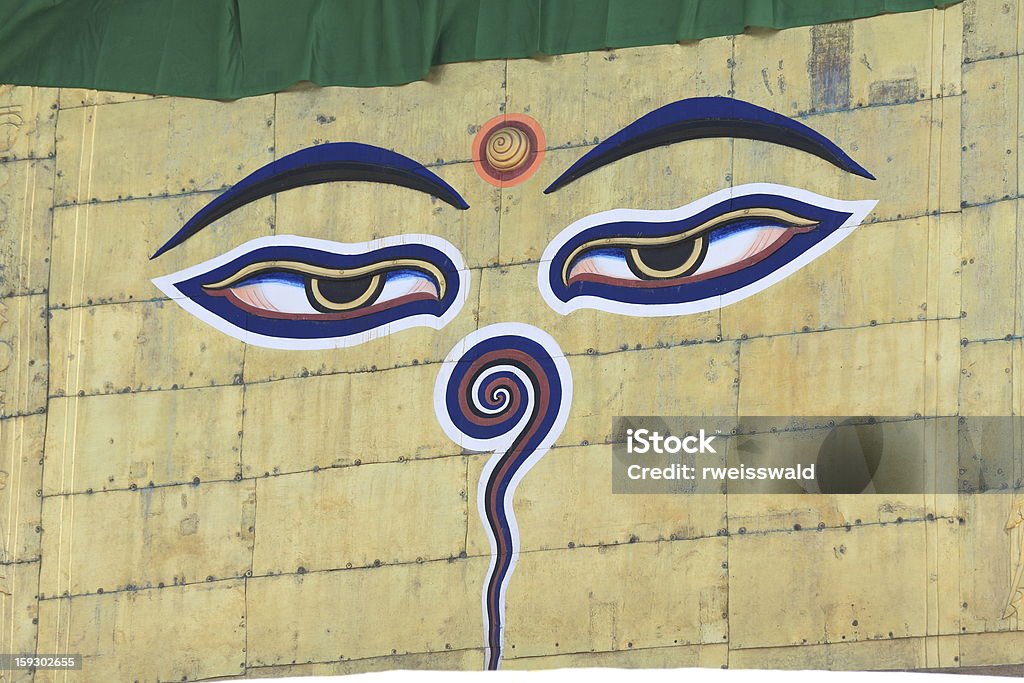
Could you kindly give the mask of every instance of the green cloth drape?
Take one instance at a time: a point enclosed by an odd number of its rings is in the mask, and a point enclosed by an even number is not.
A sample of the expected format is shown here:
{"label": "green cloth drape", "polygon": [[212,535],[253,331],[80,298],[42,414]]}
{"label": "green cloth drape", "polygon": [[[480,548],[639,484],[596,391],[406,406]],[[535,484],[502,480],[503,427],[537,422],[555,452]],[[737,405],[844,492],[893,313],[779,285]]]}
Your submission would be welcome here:
{"label": "green cloth drape", "polygon": [[668,43],[743,32],[748,27],[783,28],[954,4],[947,0],[285,0],[0,0],[0,83],[88,88],[221,99],[229,99],[277,91],[303,80],[323,85],[377,86],[399,84],[421,79],[432,65],[462,61],[520,57]]}

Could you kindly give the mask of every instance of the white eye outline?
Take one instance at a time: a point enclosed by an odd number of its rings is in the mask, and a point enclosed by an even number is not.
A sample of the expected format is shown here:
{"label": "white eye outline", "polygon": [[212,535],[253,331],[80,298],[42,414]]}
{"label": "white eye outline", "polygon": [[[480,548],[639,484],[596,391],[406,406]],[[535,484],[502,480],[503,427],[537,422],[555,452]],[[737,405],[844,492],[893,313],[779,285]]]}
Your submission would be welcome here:
{"label": "white eye outline", "polygon": [[[402,330],[418,327],[440,329],[446,325],[460,312],[468,297],[470,285],[470,272],[459,250],[447,240],[436,236],[423,234],[402,234],[359,243],[343,243],[293,235],[275,235],[258,238],[245,243],[228,252],[198,264],[152,280],[153,284],[169,298],[189,313],[219,331],[248,344],[265,348],[285,350],[320,350],[352,347]],[[240,327],[209,310],[180,291],[176,284],[204,275],[257,249],[271,247],[299,247],[346,255],[366,254],[383,248],[404,245],[420,245],[436,249],[450,259],[459,273],[455,297],[448,309],[440,316],[424,314],[412,315],[349,335],[317,338],[300,338],[266,335]]]}
{"label": "white eye outline", "polygon": [[[538,287],[546,303],[559,314],[566,315],[576,310],[590,309],[637,317],[661,317],[694,314],[718,309],[750,297],[779,282],[828,251],[851,234],[877,204],[877,200],[838,200],[798,188],[770,183],[751,183],[718,191],[675,209],[664,210],[614,209],[590,215],[576,221],[561,231],[544,250],[538,270]],[[551,264],[561,248],[570,240],[589,228],[616,222],[640,221],[650,223],[673,222],[687,219],[722,202],[754,194],[771,194],[799,201],[833,211],[851,214],[840,227],[788,263],[756,281],[726,293],[694,301],[650,304],[616,301],[594,295],[578,295],[565,302],[555,295],[550,284]]]}

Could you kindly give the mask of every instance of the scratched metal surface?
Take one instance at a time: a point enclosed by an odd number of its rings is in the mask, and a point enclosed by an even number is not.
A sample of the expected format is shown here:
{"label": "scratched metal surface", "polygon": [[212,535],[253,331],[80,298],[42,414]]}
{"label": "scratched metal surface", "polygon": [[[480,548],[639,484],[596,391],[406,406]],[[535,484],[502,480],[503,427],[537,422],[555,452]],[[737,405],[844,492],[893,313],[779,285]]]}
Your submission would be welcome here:
{"label": "scratched metal surface", "polygon": [[[485,456],[464,453],[441,432],[432,410],[437,365],[466,333],[494,322],[523,321],[552,332],[569,358],[577,394],[558,443],[523,481],[516,502],[524,551],[509,588],[505,667],[668,666],[888,669],[994,666],[1021,663],[1022,534],[1020,498],[894,497],[612,497],[607,455],[613,415],[1020,414],[1022,407],[1020,89],[1024,2],[971,0],[948,9],[658,47],[440,67],[422,84],[365,90],[305,88],[227,103],[75,90],[0,88],[0,651],[83,652],[88,666],[65,680],[158,680],[482,666],[480,586],[489,550],[472,500]],[[759,295],[722,309],[681,318],[617,318],[593,310],[560,317],[540,300],[536,264],[547,242],[578,217],[614,207],[671,208],[731,185],[767,180],[845,199],[880,199],[867,224],[836,249]],[[404,232],[426,232],[447,238],[465,254],[474,288],[462,314],[442,330],[414,329],[342,351],[284,352],[244,345],[188,316],[151,285],[150,279],[200,262],[247,240],[274,232],[353,242]],[[663,148],[620,161],[548,197],[540,190],[596,142],[660,104],[704,94],[735,96],[792,117],[828,135],[879,177],[876,183],[843,174],[794,150],[743,140],[710,140]],[[315,186],[252,203],[155,262],[147,257],[194,212],[236,180],[275,158],[316,143],[347,140],[393,147],[418,159],[462,191],[473,210],[464,213],[395,187]],[[529,182],[500,190],[477,177],[470,150],[477,127],[502,112],[527,113],[542,124],[548,144],[546,159]]]}

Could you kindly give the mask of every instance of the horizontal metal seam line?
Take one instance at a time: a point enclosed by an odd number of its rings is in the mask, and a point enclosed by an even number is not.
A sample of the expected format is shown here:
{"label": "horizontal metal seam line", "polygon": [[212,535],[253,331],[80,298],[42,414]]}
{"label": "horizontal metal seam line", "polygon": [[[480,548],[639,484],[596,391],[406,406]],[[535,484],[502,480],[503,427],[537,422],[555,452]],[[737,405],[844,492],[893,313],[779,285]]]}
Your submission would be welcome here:
{"label": "horizontal metal seam line", "polygon": [[[254,672],[259,669],[269,669],[304,666],[329,665],[343,663],[354,663],[413,656],[436,655],[454,653],[477,652],[482,654],[484,648],[476,647],[462,647],[456,648],[429,651],[403,652],[395,654],[385,654],[366,657],[337,659],[333,660],[321,660],[291,663],[273,664],[260,664],[247,666],[245,671]],[[215,678],[197,680],[217,680]]]}
{"label": "horizontal metal seam line", "polygon": [[[884,327],[889,325],[914,324],[943,321],[960,320],[959,316],[954,317],[941,317],[888,321],[844,327],[831,327],[827,329],[812,329],[805,331],[790,331],[766,335],[735,338],[687,340],[678,343],[647,346],[637,349],[633,347],[603,351],[565,353],[565,358],[599,357],[618,353],[630,353],[648,351],[663,351],[671,349],[708,344],[739,344],[756,340],[807,334],[827,334],[832,332]],[[304,379],[311,377],[327,377],[345,375],[360,375],[377,372],[387,372],[415,367],[430,367],[443,364],[443,360],[429,360],[384,368],[332,371],[284,377],[265,378],[229,383],[219,383],[175,388],[144,388],[121,391],[95,392],[72,394],[57,393],[48,395],[49,400],[69,398],[80,398],[156,392],[216,388],[225,388],[234,386],[263,384],[281,381]]]}
{"label": "horizontal metal seam line", "polygon": [[[148,298],[135,298],[102,300],[91,303],[80,303],[51,305],[46,308],[50,311],[68,311],[94,307],[142,303],[173,302],[172,298],[165,296],[156,296]],[[907,216],[895,217],[861,224],[865,228],[900,222],[917,220],[923,218],[946,216],[961,214],[961,209],[946,211],[934,211]],[[540,259],[527,259],[519,261],[499,262],[484,264],[476,264],[466,267],[470,271],[502,270],[506,268],[528,266],[540,266]],[[44,294],[49,293],[45,290],[38,292],[30,292],[23,295],[17,294],[7,298],[12,298],[16,296],[30,296],[34,294]],[[1017,198],[1009,198],[995,201],[1011,201]]]}
{"label": "horizontal metal seam line", "polygon": [[[302,572],[292,571],[223,577],[218,577],[208,580],[175,583],[162,586],[138,586],[132,589],[124,588],[64,595],[44,596],[40,600],[68,600],[76,598],[178,588],[234,581],[315,575],[351,571],[367,571],[416,565],[443,563],[451,563],[490,558],[489,552],[445,557],[357,566],[306,570]],[[813,527],[799,530],[791,529],[775,529],[752,532],[705,535],[673,539],[664,538],[585,545],[577,544],[572,548],[564,547],[523,549],[520,554],[585,551],[601,548],[646,545],[665,543],[682,543],[718,539],[727,539],[734,536],[766,536],[776,534],[813,533],[861,528],[936,522],[942,520],[957,520],[953,517],[937,516],[932,519],[922,518],[909,518],[899,522],[870,522],[821,528]]]}
{"label": "horizontal metal seam line", "polygon": [[[840,109],[806,110],[787,116],[795,120],[808,120],[823,116],[854,112],[867,109],[892,108],[961,97],[963,91],[946,95],[940,94],[933,96],[904,101],[871,103]],[[217,189],[199,189],[176,193],[163,193],[152,195],[102,199],[91,199],[83,201],[64,201],[54,204],[54,208],[61,208],[133,201],[149,199],[162,199],[223,192],[232,186],[228,185]],[[593,147],[600,143],[585,141],[575,141],[560,145],[547,145],[544,151],[548,152]],[[475,163],[472,159],[452,159],[421,164],[426,168],[432,168]],[[146,100],[135,100],[133,101],[71,107],[73,109],[88,106],[110,106]]]}

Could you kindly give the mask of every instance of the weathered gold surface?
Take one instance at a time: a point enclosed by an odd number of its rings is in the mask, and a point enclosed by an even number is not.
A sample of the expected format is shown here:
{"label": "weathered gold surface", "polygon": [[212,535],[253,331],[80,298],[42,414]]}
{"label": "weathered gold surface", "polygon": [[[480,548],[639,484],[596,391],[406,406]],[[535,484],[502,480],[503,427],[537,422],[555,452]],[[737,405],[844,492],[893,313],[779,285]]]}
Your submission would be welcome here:
{"label": "weathered gold surface", "polygon": [[[81,90],[0,86],[0,651],[79,652],[87,657],[81,672],[36,674],[35,681],[162,681],[216,677],[348,673],[397,668],[477,669],[483,665],[481,591],[490,553],[475,503],[485,455],[465,453],[443,433],[434,414],[434,385],[442,359],[465,334],[494,322],[526,322],[551,333],[567,356],[576,389],[565,430],[515,494],[523,552],[507,591],[506,669],[576,666],[887,669],[1020,664],[1024,650],[1024,527],[1018,495],[670,496],[612,495],[608,446],[615,415],[1020,415],[1024,409],[1024,223],[1021,102],[1024,0],[968,0],[951,8],[673,45],[439,67],[424,81],[395,88],[305,88],[228,103]],[[562,317],[545,304],[537,288],[537,263],[550,240],[576,219],[614,208],[671,209],[730,186],[759,182],[785,184],[839,199],[879,199],[864,225],[831,251],[762,293],[722,309],[682,317],[632,318],[585,309]],[[257,237],[279,233],[359,243],[405,233],[433,234],[454,244],[470,268],[469,300],[444,329],[412,328],[347,349],[298,352],[248,346],[215,330],[167,299],[150,280],[202,262]],[[735,96],[792,117],[828,136],[879,178],[870,182],[796,150],[757,141],[712,139],[657,148],[606,166],[547,196],[542,190],[595,144],[654,108],[689,96]],[[331,183],[284,192],[244,206],[156,260],[148,259],[194,212],[257,167],[312,144],[353,140],[393,149],[431,167],[471,204],[467,212],[393,184]],[[530,115],[542,128],[549,148],[535,175],[515,187],[496,188],[476,176],[471,145],[482,124],[504,113]],[[1012,479],[1024,476],[1018,453]]]}

